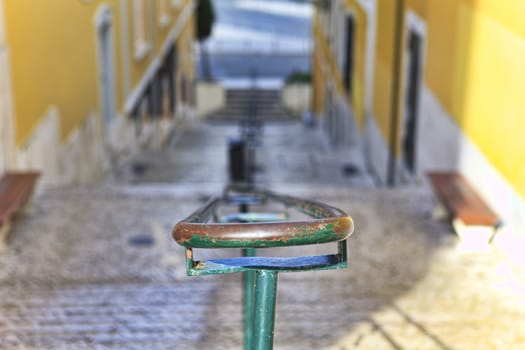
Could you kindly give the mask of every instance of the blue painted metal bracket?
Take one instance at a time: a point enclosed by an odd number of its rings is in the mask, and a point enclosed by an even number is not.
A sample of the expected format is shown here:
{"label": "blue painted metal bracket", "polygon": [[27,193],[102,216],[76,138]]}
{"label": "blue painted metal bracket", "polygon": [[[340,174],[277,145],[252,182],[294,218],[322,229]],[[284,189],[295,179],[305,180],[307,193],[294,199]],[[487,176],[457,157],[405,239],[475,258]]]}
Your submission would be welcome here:
{"label": "blue painted metal bracket", "polygon": [[203,261],[193,260],[193,248],[186,248],[186,268],[188,276],[199,276],[204,275],[233,273],[262,270],[270,270],[278,272],[291,272],[338,269],[347,268],[347,240],[338,242],[338,250],[337,254],[314,256],[288,257],[241,257],[218,259]]}

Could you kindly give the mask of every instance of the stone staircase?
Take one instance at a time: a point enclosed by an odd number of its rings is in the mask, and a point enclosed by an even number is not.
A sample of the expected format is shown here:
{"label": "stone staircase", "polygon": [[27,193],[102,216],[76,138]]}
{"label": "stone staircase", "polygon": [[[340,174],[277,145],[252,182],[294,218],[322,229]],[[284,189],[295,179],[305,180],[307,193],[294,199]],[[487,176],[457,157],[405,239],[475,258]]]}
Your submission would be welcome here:
{"label": "stone staircase", "polygon": [[237,121],[241,119],[252,117],[266,121],[271,121],[288,120],[292,117],[283,109],[281,101],[281,91],[277,89],[226,89],[226,104],[224,108],[209,116],[209,120],[224,121]]}

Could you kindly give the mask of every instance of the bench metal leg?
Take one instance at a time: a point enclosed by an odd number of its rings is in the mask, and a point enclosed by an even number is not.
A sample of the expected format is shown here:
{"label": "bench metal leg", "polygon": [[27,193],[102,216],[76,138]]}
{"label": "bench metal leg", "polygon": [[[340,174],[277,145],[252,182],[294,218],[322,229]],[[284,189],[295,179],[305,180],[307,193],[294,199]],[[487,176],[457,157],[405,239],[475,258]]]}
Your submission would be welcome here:
{"label": "bench metal leg", "polygon": [[441,202],[436,200],[435,204],[432,210],[432,217],[433,219],[438,221],[448,219],[450,215],[448,211],[444,205]]}
{"label": "bench metal leg", "polygon": [[[268,192],[253,191],[242,195],[237,198],[228,193],[213,199],[174,227],[173,236],[178,243],[186,247],[186,273],[191,276],[200,276],[216,274],[243,273],[244,301],[244,324],[244,350],[273,350],[278,273],[338,269],[347,267],[346,240],[353,230],[353,221],[348,215],[336,208],[319,203],[286,196],[281,196]],[[281,203],[288,207],[294,207],[313,218],[305,221],[282,222],[278,219],[261,219],[239,216],[227,222],[209,223],[210,216],[218,216],[216,209],[225,204],[231,205],[237,202],[264,203],[268,198]],[[318,256],[282,257],[257,257],[253,248],[272,247],[284,247],[296,245],[314,244],[338,241],[338,253]],[[193,259],[192,248],[244,248],[243,257],[237,257],[199,261]],[[240,213],[249,213],[249,205],[245,203],[239,207]],[[253,223],[243,227],[242,223]],[[267,238],[266,233],[273,235]]]}
{"label": "bench metal leg", "polygon": [[276,271],[266,270],[258,270],[256,273],[256,285],[254,327],[254,336],[253,343],[254,345],[253,350],[273,350],[273,343],[275,316],[276,297],[278,274]]}
{"label": "bench metal leg", "polygon": [[493,226],[471,225],[466,225],[461,219],[455,218],[452,223],[454,230],[460,239],[459,245],[457,247],[461,252],[476,253],[487,252],[491,250],[491,242],[497,230]]}
{"label": "bench metal leg", "polygon": [[5,250],[7,245],[7,240],[9,233],[11,229],[11,222],[10,218],[4,220],[4,222],[0,224],[0,252]]}
{"label": "bench metal leg", "polygon": [[[254,314],[255,290],[256,280],[255,271],[248,271],[243,274],[244,280],[244,350],[253,350],[253,336]],[[255,248],[248,248],[243,250],[243,256],[255,256]]]}

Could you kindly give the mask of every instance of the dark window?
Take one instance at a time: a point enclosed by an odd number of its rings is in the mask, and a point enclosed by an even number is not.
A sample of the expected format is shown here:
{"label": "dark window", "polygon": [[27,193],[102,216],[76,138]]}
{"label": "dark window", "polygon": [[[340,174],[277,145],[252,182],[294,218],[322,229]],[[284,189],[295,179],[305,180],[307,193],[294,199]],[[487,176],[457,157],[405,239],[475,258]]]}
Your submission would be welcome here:
{"label": "dark window", "polygon": [[[163,68],[163,73],[165,76],[167,83],[168,92],[169,100],[169,104],[170,112],[173,113],[175,112],[176,102],[176,84],[175,84],[177,65],[177,54],[176,47],[177,46],[173,45],[167,54]],[[167,86],[163,83],[163,87]]]}
{"label": "dark window", "polygon": [[162,71],[159,71],[155,76],[155,77],[151,83],[151,113],[150,111],[152,117],[157,118],[162,115]]}
{"label": "dark window", "polygon": [[355,27],[354,20],[353,16],[347,16],[346,20],[345,55],[344,54],[343,71],[344,85],[347,92],[351,94],[352,90],[353,70],[354,55],[355,33]]}
{"label": "dark window", "polygon": [[415,171],[416,145],[416,136],[417,116],[419,100],[419,92],[421,64],[421,50],[422,38],[416,33],[411,31],[408,36],[407,59],[408,57],[407,76],[407,84],[405,92],[405,99],[404,132],[404,137],[402,141],[404,162],[408,170],[413,173]]}
{"label": "dark window", "polygon": [[181,100],[183,103],[187,103],[188,101],[188,84],[187,79],[185,75],[183,75],[181,81]]}

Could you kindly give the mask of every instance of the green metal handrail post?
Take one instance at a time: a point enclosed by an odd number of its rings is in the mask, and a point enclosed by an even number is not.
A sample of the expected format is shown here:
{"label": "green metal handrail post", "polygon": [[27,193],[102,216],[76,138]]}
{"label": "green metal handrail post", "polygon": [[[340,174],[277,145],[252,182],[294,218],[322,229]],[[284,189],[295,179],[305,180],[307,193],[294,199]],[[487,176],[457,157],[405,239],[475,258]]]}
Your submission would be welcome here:
{"label": "green metal handrail post", "polygon": [[[248,271],[243,273],[244,283],[244,350],[253,350],[253,334],[255,298],[255,294],[256,280],[255,271]],[[255,249],[252,248],[242,249],[243,256],[247,257],[251,257],[255,256]]]}
{"label": "green metal handrail post", "polygon": [[[340,209],[316,202],[288,196],[278,195],[268,191],[251,190],[234,195],[227,192],[221,196],[214,198],[173,227],[173,237],[178,243],[186,248],[186,269],[189,276],[198,276],[236,273],[244,273],[245,303],[244,320],[245,318],[244,350],[272,350],[273,346],[278,273],[339,269],[347,267],[347,250],[346,241],[353,231],[354,227],[352,218]],[[295,257],[291,256],[279,257],[256,256],[255,249],[328,243],[337,241],[338,251],[334,254]],[[249,213],[248,203],[264,203],[269,199],[298,210],[312,218],[282,222],[282,216],[254,214]],[[194,248],[241,248],[244,256],[205,260],[195,260],[193,252]],[[217,209],[222,205],[238,204],[240,202],[246,205],[240,209],[241,213],[227,219],[213,222],[212,218],[217,220]]]}
{"label": "green metal handrail post", "polygon": [[273,350],[273,345],[275,314],[278,273],[277,271],[265,270],[257,270],[256,275],[255,311],[254,320],[253,350]]}

